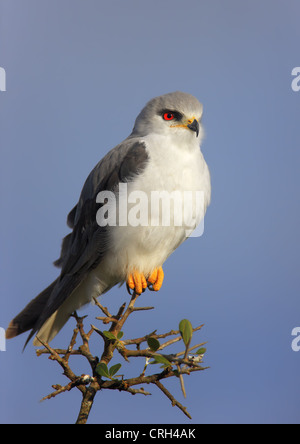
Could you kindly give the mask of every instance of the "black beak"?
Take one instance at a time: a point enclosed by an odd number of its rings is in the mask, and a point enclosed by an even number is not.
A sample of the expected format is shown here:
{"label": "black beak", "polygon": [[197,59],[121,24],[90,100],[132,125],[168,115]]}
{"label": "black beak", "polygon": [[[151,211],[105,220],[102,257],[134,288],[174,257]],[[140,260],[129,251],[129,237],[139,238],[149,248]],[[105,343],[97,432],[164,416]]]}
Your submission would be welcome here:
{"label": "black beak", "polygon": [[196,133],[197,138],[199,134],[199,123],[195,118],[194,121],[186,126],[193,131],[197,132]]}

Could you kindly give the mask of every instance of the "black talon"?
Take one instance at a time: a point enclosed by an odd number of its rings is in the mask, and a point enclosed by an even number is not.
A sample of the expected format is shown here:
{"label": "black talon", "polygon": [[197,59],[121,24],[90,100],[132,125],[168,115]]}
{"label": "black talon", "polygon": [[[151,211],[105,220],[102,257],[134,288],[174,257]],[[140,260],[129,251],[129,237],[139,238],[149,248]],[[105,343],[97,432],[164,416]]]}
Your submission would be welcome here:
{"label": "black talon", "polygon": [[129,283],[126,283],[126,287],[128,292],[130,296],[133,296],[134,291],[133,289],[131,294],[131,289],[128,284]]}

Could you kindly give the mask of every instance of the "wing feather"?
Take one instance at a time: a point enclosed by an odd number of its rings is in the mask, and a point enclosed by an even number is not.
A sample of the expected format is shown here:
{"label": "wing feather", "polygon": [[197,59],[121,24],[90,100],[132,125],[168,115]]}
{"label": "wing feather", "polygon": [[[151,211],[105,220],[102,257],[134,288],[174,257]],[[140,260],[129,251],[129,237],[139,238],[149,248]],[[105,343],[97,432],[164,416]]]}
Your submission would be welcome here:
{"label": "wing feather", "polygon": [[100,206],[96,201],[96,197],[99,192],[105,190],[116,190],[119,183],[132,181],[137,174],[145,169],[148,161],[148,156],[145,144],[137,139],[129,138],[113,149],[97,164],[88,177],[83,188],[78,202],[68,215],[68,224],[74,230],[63,239],[60,258],[54,263],[61,268],[61,274],[50,296],[44,309],[34,327],[30,337],[39,330],[48,318],[55,312],[80,284],[90,270],[100,263],[109,247],[107,240],[108,232],[107,228],[98,226],[96,219],[96,214]]}

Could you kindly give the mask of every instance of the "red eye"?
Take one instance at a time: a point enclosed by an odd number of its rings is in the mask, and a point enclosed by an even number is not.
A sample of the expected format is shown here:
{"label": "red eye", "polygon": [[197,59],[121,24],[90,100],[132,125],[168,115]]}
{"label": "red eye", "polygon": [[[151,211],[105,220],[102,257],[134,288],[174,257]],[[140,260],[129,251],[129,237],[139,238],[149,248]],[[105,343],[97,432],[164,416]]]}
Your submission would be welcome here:
{"label": "red eye", "polygon": [[169,121],[174,119],[175,118],[174,114],[170,112],[167,112],[163,114],[163,116],[164,120]]}

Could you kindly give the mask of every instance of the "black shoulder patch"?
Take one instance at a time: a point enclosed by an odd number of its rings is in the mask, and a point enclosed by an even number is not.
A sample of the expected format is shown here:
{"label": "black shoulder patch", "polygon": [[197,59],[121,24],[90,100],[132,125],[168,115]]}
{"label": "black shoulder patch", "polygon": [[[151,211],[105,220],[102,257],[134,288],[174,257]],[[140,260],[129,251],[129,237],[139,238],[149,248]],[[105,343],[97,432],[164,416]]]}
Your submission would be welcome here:
{"label": "black shoulder patch", "polygon": [[142,142],[135,142],[127,151],[124,157],[119,158],[115,155],[111,160],[110,164],[105,166],[108,167],[104,177],[103,177],[98,185],[96,191],[95,195],[104,190],[113,190],[117,189],[119,183],[126,182],[130,182],[135,176],[135,175],[144,170],[148,161],[148,155],[146,151],[145,144]]}
{"label": "black shoulder patch", "polygon": [[147,153],[145,147],[144,143],[136,142],[128,152],[124,158],[121,164],[119,172],[119,178],[122,183],[124,180],[128,181],[140,172],[144,170],[149,158]]}

